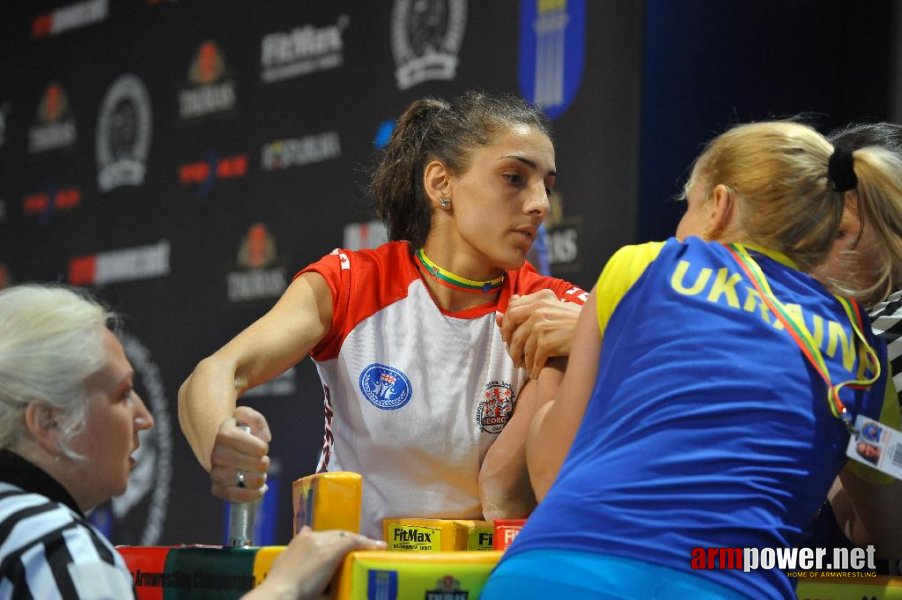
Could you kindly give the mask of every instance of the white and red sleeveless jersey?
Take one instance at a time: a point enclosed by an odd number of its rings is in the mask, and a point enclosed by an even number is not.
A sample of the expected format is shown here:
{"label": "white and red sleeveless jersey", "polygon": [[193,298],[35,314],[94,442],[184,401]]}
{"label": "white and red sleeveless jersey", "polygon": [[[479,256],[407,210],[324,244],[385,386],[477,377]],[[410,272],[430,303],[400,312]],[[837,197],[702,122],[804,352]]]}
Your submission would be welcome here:
{"label": "white and red sleeveless jersey", "polygon": [[512,294],[522,295],[549,288],[563,300],[584,303],[585,291],[565,281],[540,275],[528,264],[507,274],[497,301],[453,314],[437,307],[418,271],[407,242],[391,242],[370,250],[351,251],[338,249],[299,272],[318,272],[330,286],[333,302],[332,329],[312,352],[325,392],[325,438],[318,471],[355,471],[364,476],[362,533],[381,539],[382,520],[388,516],[475,519],[483,518],[476,480],[485,454],[510,417],[518,393],[527,378],[526,372],[513,366],[495,322],[496,311],[504,311]]}

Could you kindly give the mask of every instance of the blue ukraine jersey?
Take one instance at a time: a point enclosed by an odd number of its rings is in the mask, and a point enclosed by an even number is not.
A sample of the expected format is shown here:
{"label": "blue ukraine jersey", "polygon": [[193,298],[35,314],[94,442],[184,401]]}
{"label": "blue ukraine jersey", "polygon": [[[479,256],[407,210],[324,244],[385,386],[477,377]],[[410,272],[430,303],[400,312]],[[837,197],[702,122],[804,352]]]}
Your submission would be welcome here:
{"label": "blue ukraine jersey", "polygon": [[[579,431],[557,479],[509,551],[508,557],[527,550],[560,549],[604,553],[690,572],[693,548],[792,547],[812,518],[845,460],[848,432],[830,412],[824,384],[785,329],[775,320],[725,246],[692,238],[624,248],[613,257],[599,279],[596,293],[603,340],[597,382]],[[826,360],[834,383],[857,378],[860,360],[854,334],[840,303],[810,277],[790,267],[787,259],[751,251],[779,300],[802,318]],[[705,570],[693,573],[752,597],[792,596],[792,584],[780,571]],[[841,397],[853,414],[879,415],[883,393],[883,381],[867,390],[844,389]],[[879,346],[866,326],[868,344]]]}

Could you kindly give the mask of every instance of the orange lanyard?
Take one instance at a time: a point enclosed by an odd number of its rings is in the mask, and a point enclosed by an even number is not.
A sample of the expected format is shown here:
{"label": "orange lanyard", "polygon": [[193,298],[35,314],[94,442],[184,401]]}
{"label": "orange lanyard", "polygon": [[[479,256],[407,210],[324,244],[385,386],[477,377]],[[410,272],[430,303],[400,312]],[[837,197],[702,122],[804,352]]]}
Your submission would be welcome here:
{"label": "orange lanyard", "polygon": [[828,367],[821,352],[801,318],[791,314],[775,296],[762,270],[741,244],[731,244],[726,247],[747,276],[769,310],[787,330],[806,358],[822,378],[827,386],[827,402],[833,415],[844,422],[848,429],[854,432],[852,425],[853,419],[840,398],[840,390],[846,386],[861,388],[870,386],[877,381],[881,373],[881,367],[875,349],[868,344],[862,332],[863,328],[860,310],[856,302],[839,296],[835,296],[845,311],[859,344],[863,346],[866,363],[865,378],[868,372],[874,372],[870,378],[849,380],[833,385]]}

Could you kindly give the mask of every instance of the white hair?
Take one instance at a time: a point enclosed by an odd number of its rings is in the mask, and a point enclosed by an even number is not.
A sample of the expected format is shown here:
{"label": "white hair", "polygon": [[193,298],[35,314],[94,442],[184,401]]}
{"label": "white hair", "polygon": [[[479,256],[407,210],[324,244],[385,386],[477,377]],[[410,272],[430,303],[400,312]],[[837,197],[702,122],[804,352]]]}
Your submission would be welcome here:
{"label": "white hair", "polygon": [[7,449],[17,444],[24,430],[24,411],[31,402],[40,402],[62,411],[59,419],[61,452],[74,459],[81,458],[69,448],[68,443],[83,426],[88,397],[84,383],[86,378],[101,369],[106,362],[102,335],[106,325],[116,317],[86,293],[62,286],[27,284],[0,290],[0,448]]}

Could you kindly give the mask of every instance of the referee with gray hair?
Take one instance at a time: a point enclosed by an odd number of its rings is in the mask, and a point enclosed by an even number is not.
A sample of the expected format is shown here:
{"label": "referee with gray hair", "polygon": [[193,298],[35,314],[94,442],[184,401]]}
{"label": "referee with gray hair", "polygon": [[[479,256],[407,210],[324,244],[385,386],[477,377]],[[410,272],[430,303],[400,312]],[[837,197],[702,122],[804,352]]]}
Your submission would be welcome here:
{"label": "referee with gray hair", "polygon": [[[123,560],[111,543],[86,520],[84,512],[125,491],[139,443],[138,433],[153,426],[153,418],[133,387],[134,372],[119,341],[108,328],[115,316],[86,295],[62,286],[23,285],[0,291],[0,598],[121,600],[134,597],[131,576]],[[365,537],[341,531],[313,532],[307,529],[298,534],[276,560],[264,582],[249,592],[244,598],[316,598],[322,591],[347,551],[385,547]]]}

